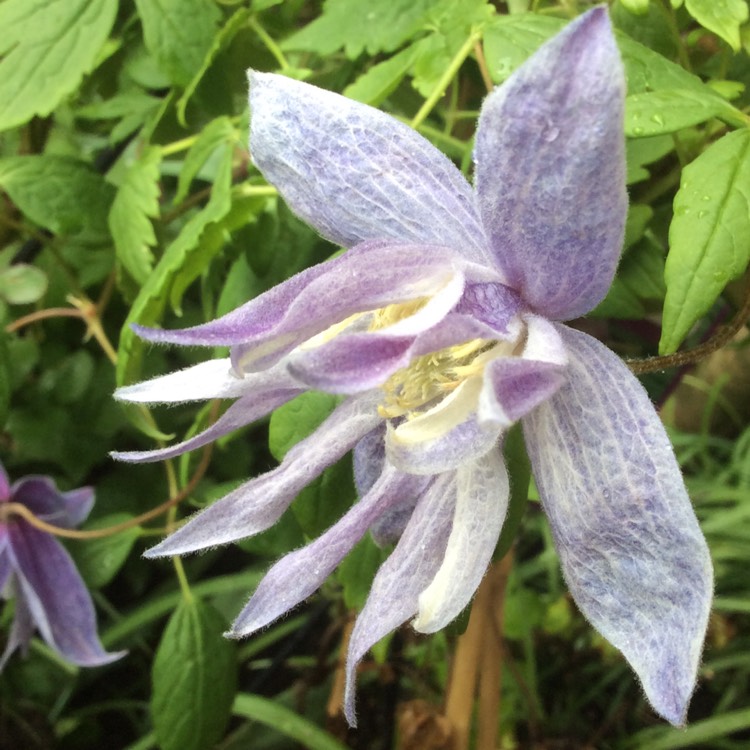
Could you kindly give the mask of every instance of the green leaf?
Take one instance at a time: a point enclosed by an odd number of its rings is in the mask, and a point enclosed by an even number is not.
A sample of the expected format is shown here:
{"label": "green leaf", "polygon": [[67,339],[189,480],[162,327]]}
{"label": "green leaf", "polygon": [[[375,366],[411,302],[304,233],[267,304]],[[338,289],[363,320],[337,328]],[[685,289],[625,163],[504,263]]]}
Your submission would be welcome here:
{"label": "green leaf", "polygon": [[648,313],[645,301],[659,302],[664,299],[665,287],[663,282],[665,261],[663,250],[652,240],[646,237],[625,253],[614,281],[606,297],[590,315],[597,317],[606,317],[624,319],[641,319]]}
{"label": "green leaf", "polygon": [[[121,569],[140,534],[138,527],[132,527],[110,536],[72,543],[69,549],[77,567],[88,587],[96,589],[107,585]],[[86,523],[83,529],[88,530],[96,530],[117,525],[133,518],[131,513],[113,513]]]}
{"label": "green leaf", "polygon": [[625,125],[625,135],[632,137],[648,137],[670,133],[695,125],[734,109],[730,104],[717,96],[712,90],[707,88],[705,93],[689,90],[663,90],[630,95],[626,100]]}
{"label": "green leaf", "polygon": [[222,737],[231,713],[237,682],[236,650],[234,643],[221,636],[227,625],[224,617],[208,604],[194,599],[181,602],[166,626],[153,663],[151,711],[155,731],[161,750],[208,750]]}
{"label": "green leaf", "polygon": [[177,314],[181,314],[181,299],[186,289],[204,270],[210,261],[222,247],[225,240],[224,233],[220,228],[217,232],[216,224],[229,214],[232,204],[231,192],[232,182],[232,171],[233,149],[227,146],[221,157],[212,190],[210,200],[203,211],[201,221],[194,225],[192,221],[187,224],[173,245],[181,242],[187,252],[183,253],[183,263],[173,281],[169,297],[171,306]]}
{"label": "green leaf", "polygon": [[6,340],[8,336],[5,332],[2,326],[0,326],[0,429],[4,429],[5,423],[7,418],[12,390],[11,379],[10,359]]}
{"label": "green leaf", "polygon": [[650,172],[644,167],[661,159],[674,149],[674,139],[667,135],[651,137],[626,141],[627,179],[627,184],[631,185],[650,178]]}
{"label": "green leaf", "polygon": [[507,16],[501,15],[493,19],[485,30],[483,37],[484,53],[492,79],[498,83],[503,81],[543,43],[562,28],[564,24],[560,19],[528,13]]}
{"label": "green leaf", "polygon": [[726,41],[732,48],[734,52],[739,52],[741,47],[740,32],[740,25],[748,20],[748,6],[745,0],[686,0],[685,5],[688,11],[700,24]]}
{"label": "green leaf", "polygon": [[28,304],[38,301],[47,290],[48,282],[46,274],[37,267],[25,264],[16,264],[0,270],[0,298],[10,304]]}
{"label": "green leaf", "polygon": [[436,6],[429,18],[429,28],[433,33],[421,39],[415,46],[417,54],[413,69],[413,85],[421,95],[427,98],[434,92],[445,72],[475,29],[486,26],[495,9],[484,0],[465,0],[461,4],[451,3]]}
{"label": "green leaf", "polygon": [[236,696],[232,711],[236,715],[258,722],[272,728],[279,733],[296,741],[309,750],[347,750],[345,746],[336,739],[302,716],[272,700],[255,695],[241,693]]}
{"label": "green leaf", "polygon": [[389,0],[326,0],[322,15],[288,38],[282,46],[287,50],[299,50],[315,52],[324,57],[344,48],[346,56],[353,60],[366,51],[369,55],[396,50],[424,28],[427,20],[436,5],[446,5],[444,0]]}
{"label": "green leaf", "polygon": [[643,15],[648,13],[649,5],[650,0],[620,0],[622,5],[630,12],[639,15]]}
{"label": "green leaf", "polygon": [[369,594],[373,579],[377,571],[388,555],[387,551],[378,547],[370,535],[366,534],[364,538],[360,541],[341,563],[336,572],[336,577],[342,586],[344,602],[347,609],[361,611]]}
{"label": "green leaf", "polygon": [[109,236],[107,217],[114,195],[114,188],[106,183],[101,175],[95,171],[86,163],[70,157],[50,155],[31,155],[12,157],[0,160],[0,185],[19,209],[35,223],[58,235],[77,235],[81,240],[96,241],[106,241]]}
{"label": "green leaf", "polygon": [[408,47],[386,60],[371,67],[344,90],[343,95],[376,107],[388,96],[392,93],[409,71],[414,63],[418,49],[415,45]]}
{"label": "green leaf", "polygon": [[207,205],[187,222],[178,236],[168,247],[141,289],[121,330],[117,366],[117,384],[122,385],[137,380],[141,368],[144,346],[131,329],[131,323],[153,325],[157,323],[171,295],[174,303],[176,288],[181,294],[198,271],[201,265],[194,260],[199,255],[203,266],[220,248],[224,238],[219,234],[207,235],[208,229],[227,215],[231,206],[231,163],[225,159],[218,175],[211,197]]}
{"label": "green leaf", "polygon": [[350,458],[346,457],[335,464],[327,468],[321,475],[302,490],[292,506],[292,510],[304,534],[309,538],[316,538],[337,521],[351,506],[357,497],[353,482],[353,472]]}
{"label": "green leaf", "polygon": [[5,130],[27,122],[33,115],[46,116],[67,96],[76,89],[84,75],[95,67],[99,53],[112,27],[118,7],[118,0],[5,0],[0,6],[0,27],[2,34],[0,41],[0,55],[5,55],[0,64],[0,130]]}
{"label": "green leaf", "polygon": [[209,0],[135,0],[138,13],[141,19],[146,47],[156,60],[164,73],[176,84],[183,87],[188,85],[202,66],[216,34],[221,14],[215,4]]}
{"label": "green leaf", "polygon": [[153,270],[154,258],[150,248],[157,244],[156,237],[151,220],[159,215],[159,210],[161,149],[157,146],[147,146],[127,168],[123,180],[118,189],[109,214],[109,225],[115,245],[117,257],[127,271],[139,285],[143,284]]}
{"label": "green leaf", "polygon": [[250,10],[241,7],[222,26],[219,32],[214,38],[208,50],[200,67],[187,85],[176,106],[178,122],[184,126],[186,125],[186,111],[187,105],[205,74],[216,58],[229,44],[236,34],[245,26],[250,15]]}
{"label": "green leaf", "polygon": [[282,461],[287,452],[296,444],[313,433],[331,413],[335,407],[338,400],[336,396],[322,392],[308,391],[275,410],[271,416],[269,427],[269,449],[276,460]]}
{"label": "green leaf", "polygon": [[729,134],[717,141],[683,170],[681,185],[674,201],[674,216],[669,231],[670,249],[665,268],[666,295],[660,353],[667,354],[674,352],[697,320],[711,307],[727,283],[744,273],[750,258],[750,246],[747,241],[750,234],[750,130],[744,129]]}
{"label": "green leaf", "polygon": [[516,537],[527,505],[531,473],[531,469],[520,425],[516,424],[509,431],[505,441],[504,452],[510,479],[510,494],[507,515],[492,559],[501,560],[510,549]]}
{"label": "green leaf", "polygon": [[[345,459],[329,467],[314,481],[302,490],[292,508],[302,530],[309,537],[316,537],[338,519],[344,510],[350,506],[355,496],[350,459]],[[338,400],[336,396],[320,392],[308,391],[277,409],[271,416],[269,427],[269,448],[273,456],[280,462],[293,446],[313,433],[335,408]]]}
{"label": "green leaf", "polygon": [[191,183],[209,158],[220,145],[224,144],[233,145],[238,139],[238,134],[228,117],[223,116],[213,120],[204,127],[196,140],[188,151],[178,177],[177,190],[173,201],[176,205],[187,197]]}

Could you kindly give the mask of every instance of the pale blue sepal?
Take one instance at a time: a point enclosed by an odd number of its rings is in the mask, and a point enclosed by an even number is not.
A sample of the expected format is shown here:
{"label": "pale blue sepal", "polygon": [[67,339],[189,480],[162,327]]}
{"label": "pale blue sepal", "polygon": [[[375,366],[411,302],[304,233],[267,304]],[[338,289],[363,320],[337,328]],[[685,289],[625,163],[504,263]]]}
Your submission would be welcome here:
{"label": "pale blue sepal", "polygon": [[621,650],[639,676],[648,699],[659,714],[675,725],[683,724],[696,679],[713,591],[710,554],[693,510],[667,434],[643,387],[614,353],[588,335],[559,325],[570,359],[566,383],[549,400],[523,418],[524,432],[537,486],[550,523],[566,581],[581,611],[606,639]]}
{"label": "pale blue sepal", "polygon": [[395,549],[380,568],[373,581],[367,601],[355,624],[350,640],[346,666],[345,715],[350,726],[356,726],[355,711],[355,682],[357,666],[369,649],[386,635],[417,613],[419,595],[433,579],[443,560],[454,514],[456,499],[456,486],[455,473],[450,472],[440,476],[420,498]]}

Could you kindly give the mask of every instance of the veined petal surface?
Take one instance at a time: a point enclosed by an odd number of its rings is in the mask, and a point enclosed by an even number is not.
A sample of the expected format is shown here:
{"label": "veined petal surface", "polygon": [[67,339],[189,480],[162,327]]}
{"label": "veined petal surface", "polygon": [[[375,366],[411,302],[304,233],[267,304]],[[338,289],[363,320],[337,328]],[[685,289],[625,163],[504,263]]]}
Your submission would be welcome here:
{"label": "veined petal surface", "polygon": [[293,386],[285,385],[274,387],[268,380],[265,390],[259,389],[257,393],[247,394],[231,405],[223,415],[207,428],[194,436],[174,445],[147,451],[111,452],[113,459],[133,463],[148,463],[169,459],[199,448],[266,416],[272,411],[291,400],[306,389],[298,385]]}
{"label": "veined petal surface", "polygon": [[74,528],[84,521],[90,512],[94,502],[94,492],[92,488],[86,487],[68,492],[60,492],[50,478],[42,476],[28,476],[14,483],[12,490],[12,497],[14,501],[23,504],[36,516],[49,523],[66,528]]}
{"label": "veined petal surface", "polygon": [[623,131],[624,73],[605,7],[597,7],[579,17],[547,43],[486,99],[480,115],[475,147],[476,183],[480,211],[493,253],[508,282],[535,311],[554,320],[568,320],[590,311],[605,295],[612,282],[621,250],[627,209]]}
{"label": "veined petal surface", "polygon": [[388,633],[405,622],[417,612],[419,595],[433,579],[443,560],[454,513],[456,498],[456,486],[455,473],[449,472],[438,478],[420,498],[395,549],[380,568],[374,579],[366,604],[357,619],[350,639],[346,669],[345,716],[351,726],[356,726],[354,710],[354,684],[357,665],[370,648]]}
{"label": "veined petal surface", "polygon": [[388,466],[372,489],[335,524],[307,546],[286,555],[272,567],[261,582],[250,600],[234,622],[230,634],[234,637],[246,636],[270,623],[290,610],[316,591],[378,518],[406,496],[417,497],[422,493],[431,479],[402,474]]}
{"label": "veined petal surface", "polygon": [[10,538],[9,550],[18,584],[18,597],[23,599],[31,618],[45,640],[71,662],[83,666],[94,666],[109,663],[121,657],[125,652],[109,653],[104,650],[97,636],[95,614],[90,595],[70,556],[51,535],[38,531],[25,522],[13,523],[9,530]]}
{"label": "veined petal surface", "polygon": [[673,724],[682,724],[694,688],[713,589],[710,555],[690,503],[669,439],[643,387],[613,353],[590,336],[559,325],[570,359],[567,381],[557,393],[523,419],[524,433],[535,477],[570,591],[585,617],[632,663],[655,710]]}
{"label": "veined petal surface", "polygon": [[490,563],[507,511],[509,495],[509,481],[500,447],[495,447],[482,457],[459,467],[456,472],[457,499],[454,517],[444,559],[435,577],[430,584],[419,596],[419,612],[412,624],[419,632],[432,633],[444,627],[462,612],[475,593]]}
{"label": "veined petal surface", "polygon": [[471,187],[450,160],[410,127],[377,110],[328,91],[278,75],[249,72],[251,118],[250,149],[253,160],[269,182],[276,186],[293,211],[328,239],[347,248],[367,240],[387,238],[403,242],[435,243],[453,247],[475,261],[487,262],[486,246]]}
{"label": "veined petal surface", "polygon": [[236,541],[264,531],[276,522],[301,490],[314,479],[328,466],[334,463],[355,446],[361,438],[376,427],[381,420],[377,413],[379,393],[366,393],[350,398],[339,406],[312,435],[296,444],[286,455],[283,461],[277,468],[246,483],[194,516],[182,527],[145,553],[145,557],[153,557],[183,554]]}
{"label": "veined petal surface", "polygon": [[343,254],[299,273],[218,319],[187,329],[169,330],[135,327],[139,336],[153,342],[208,346],[223,345],[242,345],[259,348],[264,345],[263,355],[276,354],[275,361],[303,341],[356,313],[431,295],[441,289],[452,275],[465,262],[458,253],[447,248],[424,244],[395,244],[378,240],[362,243]]}
{"label": "veined petal surface", "polygon": [[213,359],[155,378],[119,388],[113,393],[116,399],[130,403],[163,404],[207,400],[217,398],[234,398],[239,397],[264,385],[267,378],[282,378],[287,374],[284,366],[271,368],[263,373],[241,377],[233,372],[230,357],[218,359]]}

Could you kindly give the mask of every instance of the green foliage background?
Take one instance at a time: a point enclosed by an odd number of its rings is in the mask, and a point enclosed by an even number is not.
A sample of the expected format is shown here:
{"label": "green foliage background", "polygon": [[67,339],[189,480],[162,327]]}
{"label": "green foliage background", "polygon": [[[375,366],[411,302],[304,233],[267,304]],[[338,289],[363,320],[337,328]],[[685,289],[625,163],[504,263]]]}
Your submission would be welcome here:
{"label": "green foliage background", "polygon": [[[139,554],[183,514],[214,500],[245,478],[268,469],[332,409],[332,399],[311,394],[279,410],[269,421],[221,439],[207,465],[198,454],[160,466],[122,466],[109,460],[108,451],[140,448],[200,430],[222,405],[147,412],[113,403],[113,388],[196,361],[199,353],[148,348],[131,332],[130,323],[179,327],[213,318],[336,251],[294,218],[250,163],[245,70],[252,67],[304,79],[380,108],[408,122],[469,172],[474,123],[488,83],[500,83],[539,45],[592,3],[572,0],[324,0],[0,0],[0,456],[10,475],[49,473],[65,488],[91,483],[98,493],[89,529],[107,528],[146,512],[187,487],[188,499],[159,518],[104,538],[67,545],[94,593],[104,644],[130,656],[106,668],[83,671],[61,662],[41,641],[34,641],[28,659],[14,658],[0,678],[0,748],[161,748],[165,750],[414,747],[398,711],[417,705],[429,727],[437,723],[459,628],[425,639],[405,630],[378,647],[360,680],[361,731],[351,732],[325,713],[349,611],[360,607],[383,553],[365,539],[319,595],[292,616],[245,643],[231,644],[220,636],[271,561],[324,529],[352,502],[354,493],[348,461],[331,468],[302,495],[277,527],[240,545],[173,564],[143,561]],[[566,593],[549,534],[532,494],[520,527],[504,604],[502,702],[499,733],[502,748],[746,748],[750,739],[750,452],[748,358],[741,325],[735,343],[716,367],[646,376],[646,384],[675,424],[674,441],[715,560],[718,594],[689,729],[673,730],[655,721],[623,661],[580,618]],[[609,4],[629,78],[626,123],[630,209],[623,259],[611,292],[586,325],[626,357],[666,355],[708,339],[720,323],[746,307],[750,253],[750,31],[747,0],[617,0]],[[0,613],[0,628],[7,632],[13,604]]]}

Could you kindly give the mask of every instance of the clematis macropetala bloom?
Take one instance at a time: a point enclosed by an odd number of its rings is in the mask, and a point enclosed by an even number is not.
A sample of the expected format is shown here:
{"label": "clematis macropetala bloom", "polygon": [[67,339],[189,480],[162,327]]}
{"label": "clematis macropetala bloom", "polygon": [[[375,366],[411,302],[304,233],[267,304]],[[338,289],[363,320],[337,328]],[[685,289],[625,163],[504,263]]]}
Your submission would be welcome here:
{"label": "clematis macropetala bloom", "polygon": [[95,613],[91,597],[69,554],[52,535],[36,528],[20,515],[2,513],[9,503],[20,504],[42,521],[64,528],[75,528],[87,518],[94,501],[94,492],[89,486],[61,493],[50,478],[42,476],[27,476],[10,485],[5,469],[0,463],[0,597],[14,600],[14,617],[4,652],[0,658],[0,671],[17,648],[26,651],[34,631],[38,630],[43,639],[66,660],[79,666],[90,667],[106,664],[120,658],[126,652],[108,653],[102,647],[97,634]]}
{"label": "clematis macropetala bloom", "polygon": [[297,275],[218,320],[184,330],[138,330],[150,342],[231,347],[231,356],[118,390],[118,398],[136,403],[176,402],[221,397],[238,399],[212,427],[176,447],[118,455],[128,461],[152,461],[179,455],[259,418],[309,388],[342,395],[342,402],[311,437],[295,445],[278,468],[246,483],[196,516],[151,551],[150,556],[183,554],[248,537],[272,526],[306,484],[352,449],[360,499],[342,519],[312,543],[283,557],[268,573],[233,625],[231,635],[246,636],[276,619],[315,591],[366,532],[398,543],[375,577],[369,598],[354,627],[349,646],[346,714],[354,722],[353,680],[357,663],[374,643],[410,618],[418,631],[435,632],[456,617],[470,601],[490,562],[506,512],[509,484],[501,448],[505,431],[520,419],[536,482],[571,593],[586,618],[629,659],[656,711],[675,724],[683,722],[696,677],[712,592],[711,562],[667,436],[644,390],[618,357],[593,338],[561,323],[587,313],[604,298],[617,268],[626,214],[623,129],[624,75],[605,8],[585,13],[533,55],[483,104],[476,134],[474,189],[447,158],[419,135],[386,114],[309,85],[271,74],[250,73],[251,151],[254,162],[298,216],[348,252]]}

